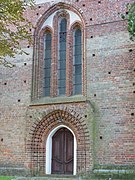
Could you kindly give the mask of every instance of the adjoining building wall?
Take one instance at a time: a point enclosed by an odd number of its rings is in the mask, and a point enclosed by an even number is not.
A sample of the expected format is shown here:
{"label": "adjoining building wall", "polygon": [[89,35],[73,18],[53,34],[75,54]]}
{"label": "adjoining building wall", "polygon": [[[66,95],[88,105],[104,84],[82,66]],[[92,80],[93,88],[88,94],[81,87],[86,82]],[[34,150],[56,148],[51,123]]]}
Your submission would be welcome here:
{"label": "adjoining building wall", "polygon": [[[127,31],[127,22],[121,19],[120,14],[124,14],[128,11],[126,5],[133,2],[132,0],[114,1],[103,0],[99,1],[91,0],[75,1],[64,1],[64,3],[52,2],[36,5],[35,9],[26,11],[25,16],[32,22],[36,29],[47,13],[49,11],[51,16],[51,11],[58,7],[62,7],[70,12],[77,12],[83,20],[84,35],[83,80],[83,96],[78,96],[43,98],[35,99],[31,101],[32,88],[35,75],[33,71],[33,59],[36,51],[36,47],[29,46],[26,42],[22,42],[22,46],[29,54],[28,56],[24,55],[18,55],[11,61],[17,66],[10,69],[5,67],[0,67],[1,81],[0,85],[1,89],[0,95],[1,100],[0,141],[0,174],[14,174],[19,175],[32,173],[33,174],[46,175],[45,164],[46,164],[45,153],[46,140],[50,132],[59,125],[64,125],[69,127],[75,134],[77,143],[77,162],[76,173],[79,174],[90,172],[95,168],[95,172],[101,169],[103,170],[122,169],[127,170],[134,169],[135,165],[135,52],[135,43],[129,40],[129,35]],[[30,29],[34,37],[34,29]]]}

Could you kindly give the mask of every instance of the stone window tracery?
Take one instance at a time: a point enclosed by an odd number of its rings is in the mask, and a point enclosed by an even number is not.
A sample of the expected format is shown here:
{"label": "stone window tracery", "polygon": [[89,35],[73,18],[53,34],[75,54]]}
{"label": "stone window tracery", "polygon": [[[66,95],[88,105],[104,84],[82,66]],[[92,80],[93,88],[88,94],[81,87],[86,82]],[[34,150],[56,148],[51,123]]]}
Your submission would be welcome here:
{"label": "stone window tracery", "polygon": [[34,74],[32,99],[40,99],[44,97],[50,97],[48,98],[57,97],[69,97],[75,95],[84,95],[84,70],[82,65],[83,63],[84,50],[83,46],[84,42],[84,29],[81,21],[82,19],[75,13],[69,10],[64,9],[60,9],[48,16],[44,22],[42,20],[42,24],[37,32],[37,35],[35,39],[36,43],[35,49],[36,53],[34,57],[34,64],[35,68],[33,74]]}

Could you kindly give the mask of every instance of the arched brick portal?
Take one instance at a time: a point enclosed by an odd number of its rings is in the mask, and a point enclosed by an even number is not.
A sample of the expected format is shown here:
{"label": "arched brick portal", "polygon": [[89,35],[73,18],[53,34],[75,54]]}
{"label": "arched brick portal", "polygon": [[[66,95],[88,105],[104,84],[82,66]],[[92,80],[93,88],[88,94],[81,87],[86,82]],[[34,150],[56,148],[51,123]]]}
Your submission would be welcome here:
{"label": "arched brick portal", "polygon": [[45,148],[47,138],[51,131],[55,128],[61,125],[64,125],[68,127],[72,130],[76,137],[77,145],[77,165],[76,170],[77,168],[77,173],[81,172],[85,172],[89,168],[90,160],[90,145],[89,132],[84,119],[78,114],[76,112],[72,113],[72,114],[64,110],[54,110],[48,114],[44,117],[40,121],[33,125],[33,127],[30,133],[30,139],[28,145],[31,155],[32,173],[35,174],[37,173],[41,175],[44,175],[46,171],[45,167],[46,161],[46,151],[45,153],[46,146]]}

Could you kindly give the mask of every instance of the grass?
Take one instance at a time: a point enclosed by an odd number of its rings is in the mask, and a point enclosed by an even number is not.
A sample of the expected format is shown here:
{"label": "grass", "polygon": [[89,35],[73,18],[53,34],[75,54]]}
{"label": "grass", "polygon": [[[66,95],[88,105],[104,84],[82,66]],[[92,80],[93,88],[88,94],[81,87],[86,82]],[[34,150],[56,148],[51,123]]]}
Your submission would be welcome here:
{"label": "grass", "polygon": [[11,176],[0,176],[0,180],[10,180],[14,178]]}

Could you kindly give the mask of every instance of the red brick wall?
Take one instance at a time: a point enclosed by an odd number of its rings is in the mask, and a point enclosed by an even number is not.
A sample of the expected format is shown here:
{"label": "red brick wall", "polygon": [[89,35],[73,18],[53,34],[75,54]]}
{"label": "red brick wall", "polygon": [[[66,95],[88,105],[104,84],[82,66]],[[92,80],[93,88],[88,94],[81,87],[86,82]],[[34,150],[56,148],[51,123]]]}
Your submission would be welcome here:
{"label": "red brick wall", "polygon": [[[11,61],[16,64],[16,68],[8,69],[2,66],[0,71],[2,79],[0,86],[1,90],[1,95],[0,146],[0,167],[4,166],[31,167],[29,152],[27,148],[27,140],[31,137],[30,133],[33,124],[39,122],[42,120],[44,112],[52,112],[52,110],[57,110],[60,106],[68,109],[68,112],[73,110],[77,113],[82,115],[84,123],[88,130],[89,149],[89,153],[87,154],[88,162],[85,160],[85,168],[78,169],[78,172],[88,170],[88,166],[91,169],[94,164],[128,165],[135,165],[135,153],[134,149],[135,139],[135,107],[134,103],[135,99],[135,43],[130,41],[126,27],[127,23],[121,19],[120,14],[127,11],[126,4],[134,1],[130,0],[114,1],[102,0],[98,1],[92,0],[91,1],[83,0],[74,2],[72,1],[71,5],[75,6],[84,19],[85,37],[84,62],[84,70],[86,74],[84,81],[85,96],[83,102],[80,102],[76,97],[69,101],[68,96],[65,100],[57,99],[53,99],[54,103],[46,101],[49,104],[40,106],[33,106],[29,107],[31,100],[32,73],[33,47],[29,47],[26,42],[22,43],[22,47],[26,49],[31,54],[28,56],[22,55],[24,56],[17,55],[15,59]],[[50,2],[45,4],[37,5],[36,10],[28,10],[25,15],[36,26],[38,19],[51,6]],[[32,33],[35,31],[32,28]]]}

